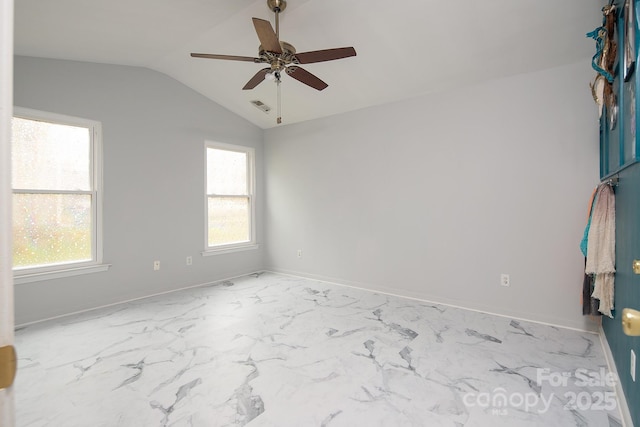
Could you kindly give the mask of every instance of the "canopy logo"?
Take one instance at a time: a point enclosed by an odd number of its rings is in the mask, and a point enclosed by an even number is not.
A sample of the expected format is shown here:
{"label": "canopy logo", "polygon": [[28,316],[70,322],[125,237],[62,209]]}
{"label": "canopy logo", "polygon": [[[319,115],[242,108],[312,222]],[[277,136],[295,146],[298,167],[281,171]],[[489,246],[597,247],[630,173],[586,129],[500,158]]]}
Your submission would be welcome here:
{"label": "canopy logo", "polygon": [[[617,405],[615,392],[611,390],[616,384],[618,379],[614,373],[608,372],[603,368],[597,371],[591,371],[581,368],[574,371],[554,372],[546,368],[537,368],[535,381],[536,387],[532,387],[532,391],[508,393],[507,389],[500,387],[494,389],[490,392],[471,392],[463,395],[463,402],[468,407],[478,407],[491,410],[492,415],[508,415],[508,409],[515,409],[531,413],[536,412],[540,414],[548,412],[554,398],[558,397],[558,402],[563,403],[563,410],[581,410],[610,411],[616,409]],[[572,387],[574,389],[565,391],[557,390],[546,394],[542,391],[545,385],[547,389]],[[533,378],[530,383],[534,382]]]}

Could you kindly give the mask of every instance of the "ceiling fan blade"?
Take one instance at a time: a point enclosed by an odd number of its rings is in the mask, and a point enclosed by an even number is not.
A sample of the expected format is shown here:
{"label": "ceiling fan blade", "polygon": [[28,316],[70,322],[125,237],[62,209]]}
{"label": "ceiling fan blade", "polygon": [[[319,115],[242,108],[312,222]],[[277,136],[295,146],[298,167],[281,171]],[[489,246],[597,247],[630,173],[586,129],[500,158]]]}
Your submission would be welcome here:
{"label": "ceiling fan blade", "polygon": [[335,60],[349,57],[356,56],[356,50],[352,47],[345,47],[341,48],[337,48],[313,51],[298,53],[294,54],[300,64],[304,64],[321,62]]}
{"label": "ceiling fan blade", "polygon": [[257,18],[252,18],[253,22],[256,32],[261,44],[262,48],[267,51],[280,54],[282,51],[279,41],[275,32],[269,21],[264,20]]}
{"label": "ceiling fan blade", "polygon": [[294,66],[290,66],[286,68],[287,74],[293,78],[311,87],[320,91],[328,87],[328,84],[323,81],[314,75],[300,67]]}
{"label": "ceiling fan blade", "polygon": [[254,88],[263,81],[265,80],[265,75],[272,70],[270,69],[272,68],[264,68],[256,73],[245,85],[242,89],[245,90],[249,90]]}
{"label": "ceiling fan blade", "polygon": [[191,57],[197,58],[216,59],[229,60],[242,61],[258,63],[264,62],[259,58],[240,56],[225,55],[211,54],[195,53],[191,53]]}

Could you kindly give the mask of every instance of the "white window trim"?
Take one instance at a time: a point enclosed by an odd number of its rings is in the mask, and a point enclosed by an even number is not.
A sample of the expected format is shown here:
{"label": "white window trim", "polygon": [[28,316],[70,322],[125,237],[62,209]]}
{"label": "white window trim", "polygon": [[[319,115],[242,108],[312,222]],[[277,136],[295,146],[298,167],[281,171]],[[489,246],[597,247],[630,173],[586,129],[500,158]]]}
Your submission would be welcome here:
{"label": "white window trim", "polygon": [[[255,175],[255,149],[251,147],[217,142],[206,140],[204,150],[204,246],[205,250],[201,254],[204,256],[209,256],[236,252],[257,249],[260,248],[256,241],[255,188],[256,188]],[[208,148],[247,153],[248,193],[250,204],[250,211],[249,232],[250,240],[246,242],[209,246],[208,235],[208,203],[207,180],[208,172],[207,157],[207,150]]]}
{"label": "white window trim", "polygon": [[[39,120],[52,123],[91,128],[92,141],[90,162],[93,175],[92,190],[85,192],[92,195],[92,260],[88,261],[63,263],[36,267],[13,268],[15,284],[27,283],[105,271],[109,268],[111,264],[103,264],[103,226],[102,203],[103,193],[102,188],[103,182],[102,159],[102,131],[100,122],[93,120],[20,107],[14,107],[13,116],[31,120]],[[31,193],[63,193],[65,191],[27,190]],[[16,192],[21,193],[23,189],[12,190],[12,194]]]}
{"label": "white window trim", "polygon": [[62,269],[44,272],[36,272],[17,275],[14,275],[14,284],[21,284],[56,279],[93,273],[102,272],[108,270],[111,264],[97,264],[95,265],[89,265],[80,267],[80,266],[72,268]]}

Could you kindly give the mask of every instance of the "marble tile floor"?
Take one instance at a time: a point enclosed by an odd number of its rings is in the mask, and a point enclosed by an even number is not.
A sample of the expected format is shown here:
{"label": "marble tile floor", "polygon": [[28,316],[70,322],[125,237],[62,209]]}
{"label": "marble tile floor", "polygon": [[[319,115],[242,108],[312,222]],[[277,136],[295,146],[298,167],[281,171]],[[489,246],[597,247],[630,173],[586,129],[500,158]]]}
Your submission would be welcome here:
{"label": "marble tile floor", "polygon": [[598,335],[522,321],[268,272],[128,303],[20,328],[15,334],[20,366],[15,386],[17,426],[91,426],[407,426],[621,426],[621,421]]}

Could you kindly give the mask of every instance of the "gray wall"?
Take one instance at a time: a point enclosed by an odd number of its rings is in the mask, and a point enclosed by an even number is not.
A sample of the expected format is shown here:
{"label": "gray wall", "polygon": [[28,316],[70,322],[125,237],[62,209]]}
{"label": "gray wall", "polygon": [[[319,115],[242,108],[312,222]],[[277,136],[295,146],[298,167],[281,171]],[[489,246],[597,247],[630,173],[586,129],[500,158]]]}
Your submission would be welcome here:
{"label": "gray wall", "polygon": [[[140,68],[22,57],[17,57],[15,63],[14,105],[97,120],[103,124],[104,180],[104,262],[113,266],[105,272],[48,281],[22,284],[15,286],[16,323],[20,324],[85,309],[260,270],[263,265],[263,249],[206,257],[200,255],[204,245],[204,139],[249,146],[256,148],[258,241],[263,244],[263,190],[262,185],[263,165],[262,130],[165,75]],[[161,271],[153,272],[153,260],[161,260]],[[193,266],[186,266],[185,258],[193,255]]]}
{"label": "gray wall", "polygon": [[[18,324],[255,271],[264,268],[331,280],[372,289],[578,328],[594,328],[580,314],[579,301],[583,262],[579,248],[590,191],[598,179],[598,140],[596,112],[586,83],[593,77],[588,62],[484,83],[388,105],[263,131],[166,76],[139,68],[17,57],[15,77],[15,105],[94,119],[104,123],[105,261],[114,265],[107,272],[16,286],[16,319]],[[204,213],[203,141],[209,139],[257,148],[259,250],[202,258]],[[499,273],[511,274],[511,288],[499,287]],[[160,272],[151,271],[154,258],[163,261]],[[194,256],[194,266],[185,266],[186,255]]]}
{"label": "gray wall", "polygon": [[[580,295],[584,261],[579,250],[590,192],[598,180],[598,114],[587,85],[593,75],[588,62],[558,68],[499,80],[309,122],[266,130],[265,135],[267,250],[266,267],[271,270],[300,274],[392,293],[428,299],[496,313],[591,330],[595,326],[581,316]],[[511,275],[511,288],[499,286],[500,273]],[[297,249],[303,249],[302,259],[297,257]]]}

